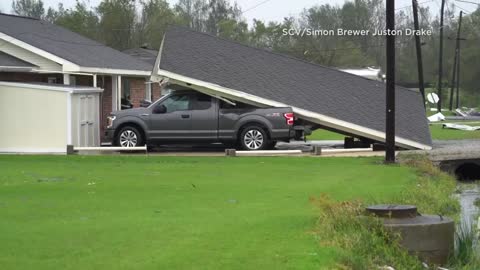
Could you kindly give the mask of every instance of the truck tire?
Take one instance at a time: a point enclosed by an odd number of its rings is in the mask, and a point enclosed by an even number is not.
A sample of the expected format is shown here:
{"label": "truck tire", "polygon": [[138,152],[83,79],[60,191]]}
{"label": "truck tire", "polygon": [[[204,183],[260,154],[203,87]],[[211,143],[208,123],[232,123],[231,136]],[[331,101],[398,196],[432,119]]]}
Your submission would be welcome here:
{"label": "truck tire", "polygon": [[239,141],[241,147],[245,150],[250,150],[248,151],[257,150],[264,150],[268,148],[271,144],[268,138],[267,132],[261,127],[256,125],[249,125],[242,130],[240,134]]}
{"label": "truck tire", "polygon": [[266,149],[270,150],[274,150],[276,146],[277,142],[278,141],[270,141],[270,143],[268,144]]}
{"label": "truck tire", "polygon": [[144,142],[142,134],[137,128],[130,126],[125,126],[119,131],[117,136],[116,139],[116,145],[123,147],[132,147],[143,146]]}

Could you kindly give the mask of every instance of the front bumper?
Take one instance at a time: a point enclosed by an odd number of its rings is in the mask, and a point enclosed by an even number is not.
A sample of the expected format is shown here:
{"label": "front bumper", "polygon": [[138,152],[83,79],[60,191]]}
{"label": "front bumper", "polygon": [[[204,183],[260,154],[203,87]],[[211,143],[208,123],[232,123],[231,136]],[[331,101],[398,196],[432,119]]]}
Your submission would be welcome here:
{"label": "front bumper", "polygon": [[112,145],[114,144],[114,140],[115,130],[110,128],[111,129],[106,129],[104,133],[105,142],[109,142],[113,144]]}

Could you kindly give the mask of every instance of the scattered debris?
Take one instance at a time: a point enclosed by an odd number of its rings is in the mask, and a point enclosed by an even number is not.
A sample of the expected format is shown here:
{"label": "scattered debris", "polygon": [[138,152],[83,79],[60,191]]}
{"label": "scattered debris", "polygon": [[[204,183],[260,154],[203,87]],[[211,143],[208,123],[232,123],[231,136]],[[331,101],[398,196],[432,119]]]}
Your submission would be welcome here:
{"label": "scattered debris", "polygon": [[389,266],[382,266],[377,268],[380,270],[395,270],[393,267]]}
{"label": "scattered debris", "polygon": [[58,182],[66,180],[62,177],[41,177],[43,178],[39,178],[38,177],[37,182]]}
{"label": "scattered debris", "polygon": [[427,99],[430,103],[434,104],[437,104],[440,99],[438,95],[435,93],[430,93],[427,95]]}
{"label": "scattered debris", "polygon": [[97,183],[93,182],[90,182],[86,185],[90,186],[91,185],[95,185]]}
{"label": "scattered debris", "polygon": [[480,112],[479,112],[474,108],[470,108],[462,107],[462,109],[457,108],[455,111],[458,116],[466,117],[471,116],[480,116]]}
{"label": "scattered debris", "polygon": [[480,238],[480,217],[478,218],[477,229],[477,237]]}
{"label": "scattered debris", "polygon": [[448,123],[447,123],[445,124],[443,124],[443,128],[452,129],[468,131],[471,131],[480,130],[480,126],[461,125],[460,124]]}
{"label": "scattered debris", "polygon": [[445,116],[440,112],[439,113],[429,116],[428,119],[430,122],[436,122],[443,121],[445,120]]}

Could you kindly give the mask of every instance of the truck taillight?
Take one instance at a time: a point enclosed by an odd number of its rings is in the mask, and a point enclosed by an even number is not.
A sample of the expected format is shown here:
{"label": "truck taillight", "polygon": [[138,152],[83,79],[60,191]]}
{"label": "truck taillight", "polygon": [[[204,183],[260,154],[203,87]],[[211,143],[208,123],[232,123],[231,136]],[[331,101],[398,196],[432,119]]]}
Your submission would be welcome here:
{"label": "truck taillight", "polygon": [[294,113],[284,113],[284,116],[286,120],[287,125],[293,125],[294,123]]}

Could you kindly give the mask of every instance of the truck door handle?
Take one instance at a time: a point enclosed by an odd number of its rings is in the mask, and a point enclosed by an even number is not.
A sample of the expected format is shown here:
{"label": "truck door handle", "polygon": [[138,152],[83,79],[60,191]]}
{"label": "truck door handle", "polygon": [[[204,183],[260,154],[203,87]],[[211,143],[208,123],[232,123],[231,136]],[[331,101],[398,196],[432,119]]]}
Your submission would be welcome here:
{"label": "truck door handle", "polygon": [[181,117],[185,119],[190,117],[190,115],[186,114],[182,114]]}

